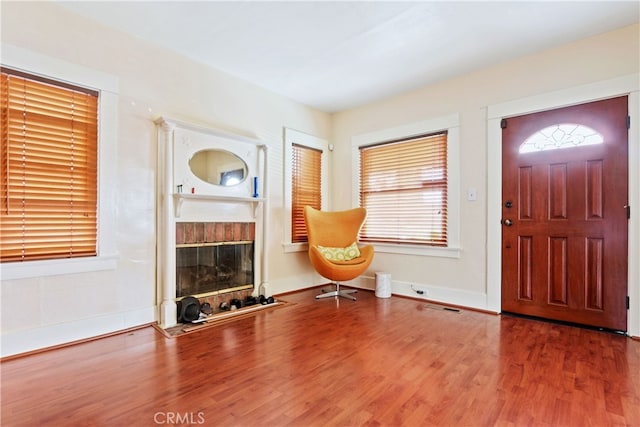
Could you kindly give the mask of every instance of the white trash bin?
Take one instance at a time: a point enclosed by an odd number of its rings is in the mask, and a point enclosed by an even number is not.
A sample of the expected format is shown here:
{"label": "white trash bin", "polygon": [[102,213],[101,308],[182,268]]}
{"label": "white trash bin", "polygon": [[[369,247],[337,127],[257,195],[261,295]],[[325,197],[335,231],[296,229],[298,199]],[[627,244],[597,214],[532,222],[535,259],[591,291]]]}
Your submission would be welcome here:
{"label": "white trash bin", "polygon": [[391,298],[391,273],[377,272],[375,273],[376,279],[376,286],[375,293],[376,297],[381,298]]}

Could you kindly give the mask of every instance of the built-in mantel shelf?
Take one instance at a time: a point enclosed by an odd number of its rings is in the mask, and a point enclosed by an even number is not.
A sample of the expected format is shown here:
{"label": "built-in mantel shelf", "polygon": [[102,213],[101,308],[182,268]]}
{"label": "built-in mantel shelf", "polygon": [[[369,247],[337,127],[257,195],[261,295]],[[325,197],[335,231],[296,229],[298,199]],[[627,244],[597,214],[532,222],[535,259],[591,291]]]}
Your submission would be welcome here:
{"label": "built-in mantel shelf", "polygon": [[254,216],[255,216],[257,209],[262,202],[266,201],[266,198],[252,197],[226,196],[214,195],[208,195],[188,193],[174,193],[173,196],[175,203],[175,215],[178,219],[181,215],[181,211],[184,200],[201,201],[214,201],[240,203],[252,203],[254,206]]}

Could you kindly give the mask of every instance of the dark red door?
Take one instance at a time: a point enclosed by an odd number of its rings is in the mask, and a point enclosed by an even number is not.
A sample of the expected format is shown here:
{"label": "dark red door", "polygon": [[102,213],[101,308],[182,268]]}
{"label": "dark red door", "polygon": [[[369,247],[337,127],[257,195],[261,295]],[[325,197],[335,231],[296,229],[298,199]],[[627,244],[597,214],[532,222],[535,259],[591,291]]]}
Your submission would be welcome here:
{"label": "dark red door", "polygon": [[503,121],[502,222],[502,311],[627,331],[627,247],[628,159],[627,96],[511,118]]}

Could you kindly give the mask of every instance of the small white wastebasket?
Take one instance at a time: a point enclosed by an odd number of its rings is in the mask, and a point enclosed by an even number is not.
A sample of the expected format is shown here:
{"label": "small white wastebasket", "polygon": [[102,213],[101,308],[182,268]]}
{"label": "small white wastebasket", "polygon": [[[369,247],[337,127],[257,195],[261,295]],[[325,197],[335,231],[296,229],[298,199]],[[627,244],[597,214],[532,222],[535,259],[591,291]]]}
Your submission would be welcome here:
{"label": "small white wastebasket", "polygon": [[376,297],[381,298],[391,298],[391,274],[383,272],[375,272],[376,280],[376,286],[375,293]]}

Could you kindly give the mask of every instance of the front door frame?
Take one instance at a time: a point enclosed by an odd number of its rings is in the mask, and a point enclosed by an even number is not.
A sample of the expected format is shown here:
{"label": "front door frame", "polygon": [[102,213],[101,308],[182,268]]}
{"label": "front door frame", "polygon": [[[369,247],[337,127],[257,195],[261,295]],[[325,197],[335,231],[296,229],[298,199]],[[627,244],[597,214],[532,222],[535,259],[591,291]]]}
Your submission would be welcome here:
{"label": "front door frame", "polygon": [[628,335],[640,338],[640,107],[640,74],[632,74],[617,78],[493,105],[487,106],[487,270],[487,310],[501,312],[501,240],[502,227],[500,223],[502,212],[502,130],[500,126],[500,119],[541,111],[575,105],[628,94],[629,110],[631,125],[629,132],[629,204],[631,208],[631,216],[628,229],[629,236],[628,265],[628,293],[630,300],[630,308],[627,314]]}

